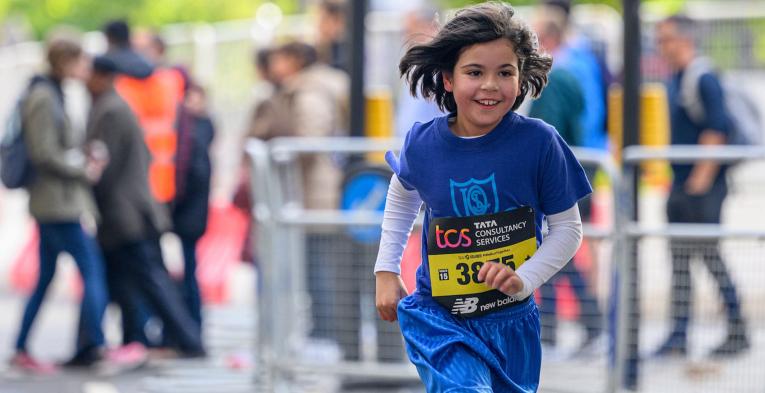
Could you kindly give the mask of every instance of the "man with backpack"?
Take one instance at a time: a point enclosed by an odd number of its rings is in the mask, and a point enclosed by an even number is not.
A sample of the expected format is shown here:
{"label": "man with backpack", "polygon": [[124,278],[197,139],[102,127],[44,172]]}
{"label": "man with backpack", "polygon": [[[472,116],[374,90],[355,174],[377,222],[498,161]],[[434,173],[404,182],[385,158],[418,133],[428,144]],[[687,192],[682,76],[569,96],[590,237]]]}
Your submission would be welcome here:
{"label": "man with backpack", "polygon": [[[674,15],[658,23],[656,27],[657,46],[659,53],[675,71],[668,82],[669,109],[671,124],[671,140],[673,145],[720,145],[730,142],[735,119],[731,118],[726,108],[726,96],[718,76],[709,68],[692,79],[688,78],[698,66],[700,59],[696,51],[694,22],[686,16]],[[698,253],[717,284],[727,313],[727,335],[724,341],[711,352],[713,356],[734,355],[749,348],[745,323],[735,285],[721,256],[718,240],[671,240],[672,272],[671,311],[673,323],[670,335],[657,351],[658,356],[687,355],[687,331],[690,317],[691,281],[689,266],[691,258]],[[727,167],[714,161],[704,160],[689,164],[672,164],[674,176],[671,191],[667,204],[668,222],[673,223],[696,223],[719,224],[722,205],[727,194],[726,174]],[[699,103],[701,109],[695,109],[693,102]],[[699,111],[703,116],[693,115]]]}

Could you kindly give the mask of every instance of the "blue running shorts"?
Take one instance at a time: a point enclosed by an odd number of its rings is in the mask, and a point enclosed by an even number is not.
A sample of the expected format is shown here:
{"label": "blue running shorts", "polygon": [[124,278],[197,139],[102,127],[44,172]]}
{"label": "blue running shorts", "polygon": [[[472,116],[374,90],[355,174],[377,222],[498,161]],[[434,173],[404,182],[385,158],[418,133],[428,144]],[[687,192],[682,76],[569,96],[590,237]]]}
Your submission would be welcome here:
{"label": "blue running shorts", "polygon": [[532,297],[518,305],[475,318],[462,318],[452,315],[429,296],[421,296],[416,293],[401,300],[398,306],[398,318],[410,360],[416,366],[421,379],[430,393],[492,392],[497,393],[536,392],[539,384],[541,356],[539,313]]}

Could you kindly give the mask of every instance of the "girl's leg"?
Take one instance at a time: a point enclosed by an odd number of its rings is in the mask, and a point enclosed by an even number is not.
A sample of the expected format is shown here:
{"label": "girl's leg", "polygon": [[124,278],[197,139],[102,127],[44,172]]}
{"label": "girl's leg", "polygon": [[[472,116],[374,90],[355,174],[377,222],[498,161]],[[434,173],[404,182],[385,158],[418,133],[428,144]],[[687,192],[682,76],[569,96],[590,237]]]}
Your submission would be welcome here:
{"label": "girl's leg", "polygon": [[441,392],[492,392],[492,374],[487,362],[470,346],[471,333],[457,323],[447,311],[417,304],[414,296],[409,296],[401,301],[398,308],[398,316],[410,361],[416,366],[421,379],[430,393]]}

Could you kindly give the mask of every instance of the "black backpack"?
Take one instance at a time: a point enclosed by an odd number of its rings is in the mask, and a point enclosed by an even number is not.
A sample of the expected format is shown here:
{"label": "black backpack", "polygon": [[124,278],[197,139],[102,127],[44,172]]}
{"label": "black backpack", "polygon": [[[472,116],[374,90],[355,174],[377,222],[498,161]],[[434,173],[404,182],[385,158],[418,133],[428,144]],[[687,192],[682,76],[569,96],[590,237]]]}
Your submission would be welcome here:
{"label": "black backpack", "polygon": [[29,89],[27,89],[18,100],[6,123],[6,129],[0,144],[0,179],[5,187],[9,189],[15,189],[24,187],[30,184],[34,175],[34,171],[28,155],[23,133],[23,109]]}
{"label": "black backpack", "polygon": [[31,183],[35,176],[35,172],[29,157],[24,137],[23,111],[28,96],[33,87],[38,83],[51,83],[47,78],[40,76],[34,76],[17,101],[12,112],[7,120],[5,132],[0,143],[0,179],[5,187],[9,189],[15,189],[27,187]]}

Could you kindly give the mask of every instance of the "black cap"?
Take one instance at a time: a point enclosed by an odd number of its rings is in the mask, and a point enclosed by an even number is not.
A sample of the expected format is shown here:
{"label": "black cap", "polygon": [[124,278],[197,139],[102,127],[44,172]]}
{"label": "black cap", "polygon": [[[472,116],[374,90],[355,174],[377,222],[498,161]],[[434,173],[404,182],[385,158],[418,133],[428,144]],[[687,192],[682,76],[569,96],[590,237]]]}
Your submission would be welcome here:
{"label": "black cap", "polygon": [[109,41],[121,46],[129,46],[130,36],[130,30],[128,25],[126,21],[122,20],[113,20],[106,23],[103,28],[103,31]]}
{"label": "black cap", "polygon": [[111,59],[105,56],[96,56],[93,60],[92,68],[94,72],[104,74],[113,74],[118,72],[118,68],[115,62]]}

